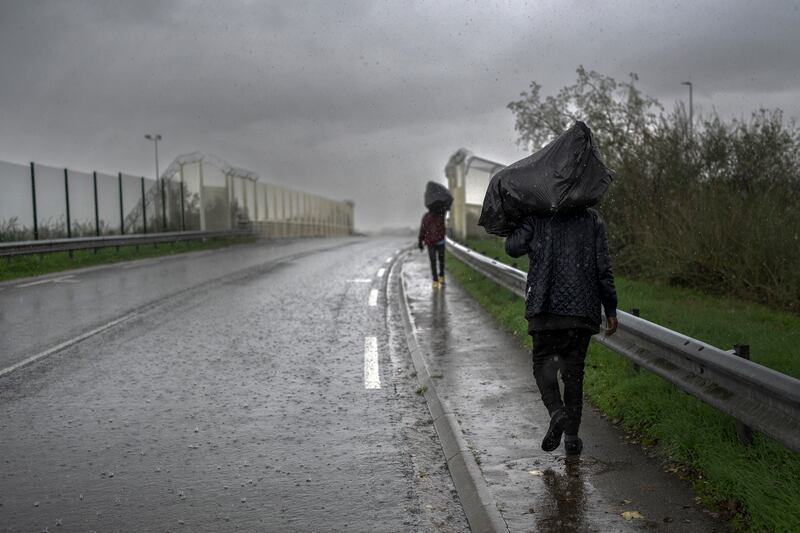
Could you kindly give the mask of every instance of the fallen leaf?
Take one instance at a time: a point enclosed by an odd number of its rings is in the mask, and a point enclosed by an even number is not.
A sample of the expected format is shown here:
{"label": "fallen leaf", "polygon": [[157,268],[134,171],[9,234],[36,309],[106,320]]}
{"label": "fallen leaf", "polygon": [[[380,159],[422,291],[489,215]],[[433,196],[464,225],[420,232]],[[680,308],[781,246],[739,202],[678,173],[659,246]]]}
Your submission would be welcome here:
{"label": "fallen leaf", "polygon": [[621,513],[621,515],[624,519],[628,520],[637,519],[643,519],[644,517],[637,511],[626,511]]}

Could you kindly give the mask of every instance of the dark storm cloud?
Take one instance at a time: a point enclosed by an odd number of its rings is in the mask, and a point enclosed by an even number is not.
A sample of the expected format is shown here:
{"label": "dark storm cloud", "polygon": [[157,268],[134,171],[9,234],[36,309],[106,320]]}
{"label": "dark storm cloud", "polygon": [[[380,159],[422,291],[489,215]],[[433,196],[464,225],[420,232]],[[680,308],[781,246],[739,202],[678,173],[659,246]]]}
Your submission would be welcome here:
{"label": "dark storm cloud", "polygon": [[442,179],[442,168],[451,152],[463,145],[486,157],[510,161],[523,155],[514,144],[513,118],[504,106],[536,79],[548,94],[573,81],[579,63],[620,79],[635,70],[643,90],[670,106],[687,95],[681,81],[692,77],[697,108],[739,117],[762,105],[783,107],[790,116],[798,116],[798,9],[790,2],[659,2],[643,7],[639,2],[528,2],[467,3],[419,2],[65,2],[3,2],[0,23],[0,122],[3,126],[0,158],[150,174],[151,146],[141,138],[144,132],[157,130],[164,134],[163,159],[196,149],[216,153],[238,166],[253,168],[265,179],[357,202],[357,223],[364,227],[415,223],[421,208],[421,191],[427,179]]}

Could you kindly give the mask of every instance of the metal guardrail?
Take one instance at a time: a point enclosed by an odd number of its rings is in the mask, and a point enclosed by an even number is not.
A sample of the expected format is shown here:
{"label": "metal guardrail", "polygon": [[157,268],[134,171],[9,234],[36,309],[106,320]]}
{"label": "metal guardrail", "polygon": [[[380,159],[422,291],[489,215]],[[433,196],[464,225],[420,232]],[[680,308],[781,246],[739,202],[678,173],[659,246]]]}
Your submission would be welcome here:
{"label": "metal guardrail", "polygon": [[[748,426],[770,436],[796,452],[800,452],[800,380],[737,356],[708,344],[622,311],[618,311],[619,327],[615,336],[596,335],[593,340],[629,359],[635,364],[656,374],[688,393]],[[480,254],[448,238],[447,243],[453,255],[478,272],[523,298],[526,290],[526,273]]]}
{"label": "metal guardrail", "polygon": [[0,257],[8,257],[90,249],[97,249],[111,247],[166,243],[213,238],[230,237],[246,237],[256,235],[250,230],[222,230],[218,231],[201,231],[169,232],[150,234],[118,235],[95,237],[73,238],[12,242],[0,243]]}

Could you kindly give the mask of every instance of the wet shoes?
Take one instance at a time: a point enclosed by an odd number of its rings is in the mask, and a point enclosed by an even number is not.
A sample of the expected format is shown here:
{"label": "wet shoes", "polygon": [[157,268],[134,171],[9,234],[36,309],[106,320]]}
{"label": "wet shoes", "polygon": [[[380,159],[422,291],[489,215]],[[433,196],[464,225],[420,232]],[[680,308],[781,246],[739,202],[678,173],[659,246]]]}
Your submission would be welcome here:
{"label": "wet shoes", "polygon": [[565,452],[567,456],[573,456],[580,455],[582,451],[583,445],[581,438],[576,438],[572,440],[565,440],[564,445]]}
{"label": "wet shoes", "polygon": [[554,451],[560,445],[562,436],[567,419],[566,415],[564,414],[563,410],[558,410],[552,415],[548,430],[541,444],[542,449],[547,452]]}

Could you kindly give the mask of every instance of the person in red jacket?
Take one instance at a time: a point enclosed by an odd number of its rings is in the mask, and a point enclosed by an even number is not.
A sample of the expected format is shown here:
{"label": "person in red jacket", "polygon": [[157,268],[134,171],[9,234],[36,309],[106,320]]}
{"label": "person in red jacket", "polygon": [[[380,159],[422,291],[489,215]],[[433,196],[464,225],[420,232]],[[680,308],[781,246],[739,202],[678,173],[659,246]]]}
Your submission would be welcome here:
{"label": "person in red jacket", "polygon": [[[439,286],[445,282],[444,273],[445,239],[446,232],[445,223],[445,212],[428,211],[422,218],[421,224],[418,237],[418,246],[421,251],[424,244],[428,248],[434,287]],[[437,258],[438,260],[438,270],[437,267]]]}

